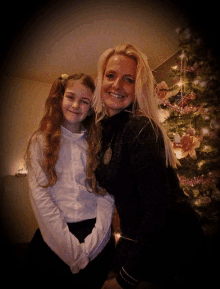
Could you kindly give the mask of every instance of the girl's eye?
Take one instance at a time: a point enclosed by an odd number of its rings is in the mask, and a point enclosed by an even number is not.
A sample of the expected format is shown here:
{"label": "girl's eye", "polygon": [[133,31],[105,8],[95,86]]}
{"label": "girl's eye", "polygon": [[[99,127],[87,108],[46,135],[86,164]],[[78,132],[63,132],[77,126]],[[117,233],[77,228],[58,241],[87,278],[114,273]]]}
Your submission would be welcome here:
{"label": "girl's eye", "polygon": [[69,100],[73,100],[75,98],[72,96],[67,96],[67,97]]}

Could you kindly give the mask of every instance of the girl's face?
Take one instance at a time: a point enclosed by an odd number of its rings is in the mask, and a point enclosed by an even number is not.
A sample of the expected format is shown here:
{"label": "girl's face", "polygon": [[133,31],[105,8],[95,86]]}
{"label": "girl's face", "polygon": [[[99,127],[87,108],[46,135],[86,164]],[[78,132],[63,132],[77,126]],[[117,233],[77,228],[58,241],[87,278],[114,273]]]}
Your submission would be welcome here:
{"label": "girl's face", "polygon": [[103,79],[101,94],[102,99],[104,103],[107,108],[109,116],[113,116],[121,111],[133,102],[135,98],[135,86],[136,70],[137,66],[135,60],[127,56],[121,55],[114,55],[108,60],[107,64]]}
{"label": "girl's face", "polygon": [[83,85],[80,80],[76,80],[69,85],[68,85],[65,91],[62,102],[62,110],[64,117],[64,121],[63,126],[69,130],[76,133],[79,133],[81,129],[81,123],[90,113],[92,95],[93,95],[91,89]]}

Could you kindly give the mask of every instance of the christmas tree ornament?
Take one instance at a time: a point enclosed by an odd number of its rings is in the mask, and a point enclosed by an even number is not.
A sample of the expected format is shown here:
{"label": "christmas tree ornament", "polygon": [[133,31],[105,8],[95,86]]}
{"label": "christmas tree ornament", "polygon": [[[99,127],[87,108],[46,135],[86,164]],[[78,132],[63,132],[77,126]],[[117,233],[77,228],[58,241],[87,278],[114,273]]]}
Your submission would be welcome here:
{"label": "christmas tree ornament", "polygon": [[174,142],[177,144],[179,144],[181,140],[181,138],[179,134],[177,132],[174,136]]}
{"label": "christmas tree ornament", "polygon": [[220,119],[213,119],[212,121],[211,119],[210,125],[211,129],[216,130],[220,129]]}
{"label": "christmas tree ornament", "polygon": [[186,94],[182,100],[178,103],[178,106],[183,108],[187,105],[189,104],[191,99],[195,99],[196,95],[194,92],[193,92]]}
{"label": "christmas tree ornament", "polygon": [[204,136],[208,136],[210,131],[209,130],[208,128],[202,128],[202,135]]}
{"label": "christmas tree ornament", "polygon": [[191,136],[194,136],[195,134],[195,129],[194,128],[190,126],[190,128],[188,128],[187,133],[188,134]]}
{"label": "christmas tree ornament", "polygon": [[205,207],[209,205],[211,201],[211,198],[207,196],[202,196],[200,197],[196,200],[194,201],[194,205],[198,207]]}
{"label": "christmas tree ornament", "polygon": [[176,144],[174,140],[173,147],[174,151],[178,159],[180,159],[184,158],[189,155],[190,157],[195,158],[196,158],[196,153],[195,149],[200,147],[200,143],[201,141],[199,137],[197,136],[183,135],[185,136],[182,136],[180,143]]}
{"label": "christmas tree ornament", "polygon": [[200,193],[198,189],[194,189],[192,190],[193,194],[193,197],[196,198],[200,195]]}
{"label": "christmas tree ornament", "polygon": [[180,93],[178,93],[175,97],[175,103],[178,104],[179,104],[180,100],[181,102],[182,97]]}
{"label": "christmas tree ornament", "polygon": [[156,93],[158,97],[158,98],[162,99],[166,99],[167,91],[168,93],[169,88],[165,81],[160,82],[162,83],[157,84],[156,89]]}

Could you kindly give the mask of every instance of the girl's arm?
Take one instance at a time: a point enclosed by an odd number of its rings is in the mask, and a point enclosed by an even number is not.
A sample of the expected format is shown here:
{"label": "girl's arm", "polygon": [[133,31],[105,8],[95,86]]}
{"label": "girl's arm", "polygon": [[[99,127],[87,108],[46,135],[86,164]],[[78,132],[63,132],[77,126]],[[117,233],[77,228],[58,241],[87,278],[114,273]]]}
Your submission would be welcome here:
{"label": "girl's arm", "polygon": [[114,198],[110,194],[106,193],[106,195],[98,197],[96,223],[94,229],[93,229],[91,234],[86,237],[84,242],[86,250],[86,251],[91,262],[102,250],[108,242],[111,236],[111,226],[114,210]]}
{"label": "girl's arm", "polygon": [[85,268],[89,261],[85,248],[85,244],[80,244],[77,238],[70,232],[67,224],[59,209],[54,202],[50,193],[50,188],[44,188],[39,185],[44,185],[47,183],[47,179],[42,167],[41,162],[43,155],[43,140],[38,136],[33,139],[30,149],[31,157],[31,165],[28,166],[28,177],[30,192],[30,199],[43,239],[47,244],[70,268],[73,273],[78,273],[81,269]]}

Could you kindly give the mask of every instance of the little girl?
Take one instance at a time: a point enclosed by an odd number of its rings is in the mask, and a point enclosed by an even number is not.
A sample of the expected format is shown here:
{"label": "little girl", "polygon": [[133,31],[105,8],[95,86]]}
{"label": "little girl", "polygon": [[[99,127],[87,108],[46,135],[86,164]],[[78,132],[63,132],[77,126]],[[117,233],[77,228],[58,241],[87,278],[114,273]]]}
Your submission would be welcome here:
{"label": "little girl", "polygon": [[82,73],[69,76],[64,74],[54,82],[45,104],[45,114],[40,123],[38,130],[34,133],[29,142],[26,155],[31,204],[39,226],[30,244],[27,261],[28,269],[28,274],[35,279],[31,281],[50,286],[57,285],[75,285],[71,288],[101,288],[107,276],[111,257],[114,250],[114,242],[111,236],[111,224],[114,207],[114,200],[112,196],[98,188],[94,177],[89,184],[85,183],[86,178],[87,148],[96,145],[98,137],[98,130],[94,123],[95,117],[91,107],[91,101],[95,87],[91,77]]}

